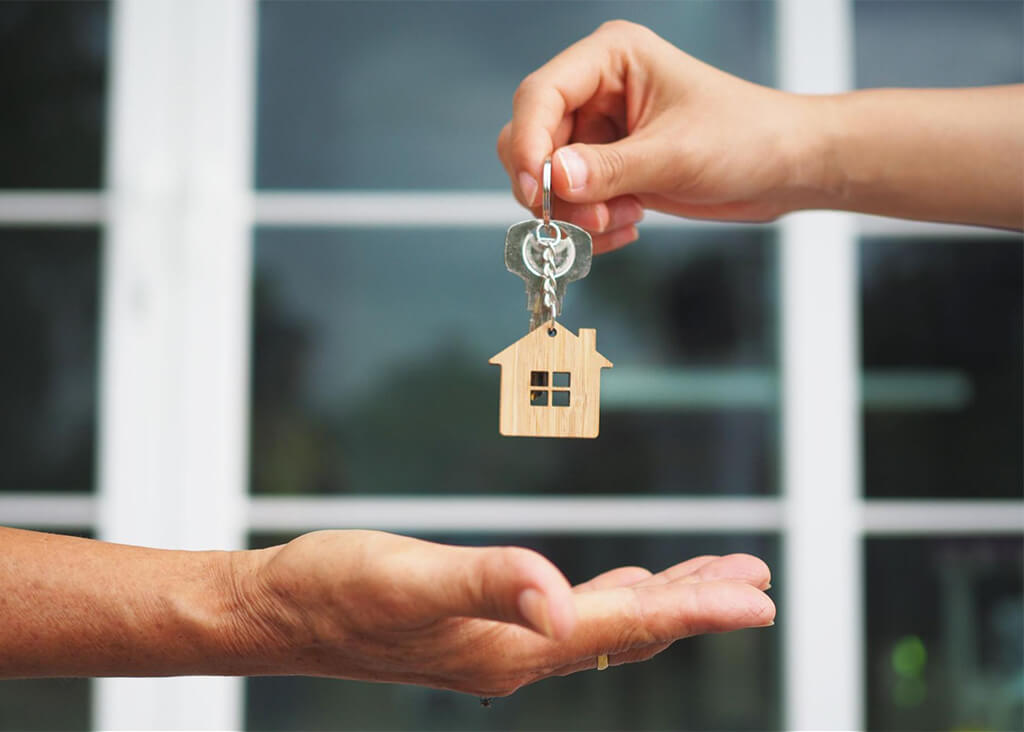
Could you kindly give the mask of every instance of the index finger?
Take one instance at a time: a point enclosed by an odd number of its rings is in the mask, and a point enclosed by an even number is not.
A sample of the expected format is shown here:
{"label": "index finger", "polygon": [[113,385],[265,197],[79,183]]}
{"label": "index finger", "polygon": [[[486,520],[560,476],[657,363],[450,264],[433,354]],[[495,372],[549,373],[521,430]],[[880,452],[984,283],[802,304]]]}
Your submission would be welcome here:
{"label": "index finger", "polygon": [[604,82],[614,87],[622,85],[622,64],[617,61],[622,56],[613,40],[615,34],[608,32],[613,25],[606,23],[593,33],[577,42],[525,78],[516,91],[509,138],[511,163],[515,174],[525,172],[536,178],[546,157],[554,152],[556,131],[564,118],[582,106],[598,92]]}

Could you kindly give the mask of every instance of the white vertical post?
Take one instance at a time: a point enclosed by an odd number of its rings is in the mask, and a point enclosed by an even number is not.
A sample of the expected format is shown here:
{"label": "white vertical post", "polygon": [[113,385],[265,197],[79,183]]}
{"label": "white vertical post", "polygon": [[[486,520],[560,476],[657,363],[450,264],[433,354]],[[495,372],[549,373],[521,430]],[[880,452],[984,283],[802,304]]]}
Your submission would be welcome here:
{"label": "white vertical post", "polygon": [[[105,243],[101,390],[98,530],[101,539],[182,549],[229,549],[244,546],[248,358],[249,204],[254,14],[253,0],[118,0],[114,6],[108,173],[110,209]],[[243,683],[237,679],[195,677],[167,679],[105,679],[96,684],[94,724],[99,729],[232,729],[241,727]]]}
{"label": "white vertical post", "polygon": [[[781,224],[783,416],[783,481],[785,493],[785,645],[786,727],[796,730],[853,730],[863,726],[861,538],[859,528],[860,488],[859,365],[855,228],[851,215],[833,212],[811,212],[788,216]],[[781,87],[799,93],[834,93],[850,89],[852,77],[852,9],[848,0],[780,0],[778,7],[778,46]]]}

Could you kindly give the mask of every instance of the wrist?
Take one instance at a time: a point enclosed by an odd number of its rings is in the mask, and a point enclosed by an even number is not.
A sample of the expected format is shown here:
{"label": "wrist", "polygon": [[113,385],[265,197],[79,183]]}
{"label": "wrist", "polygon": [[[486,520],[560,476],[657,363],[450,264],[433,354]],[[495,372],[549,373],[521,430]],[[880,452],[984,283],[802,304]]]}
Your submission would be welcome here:
{"label": "wrist", "polygon": [[792,95],[796,105],[795,148],[791,164],[790,189],[791,210],[826,209],[841,209],[846,207],[843,203],[848,196],[848,180],[844,157],[843,131],[841,109],[844,95]]}
{"label": "wrist", "polygon": [[228,675],[261,675],[288,672],[285,666],[289,648],[289,631],[281,606],[263,585],[266,565],[280,547],[273,547],[268,549],[211,553],[212,568],[206,579],[206,586],[200,590],[200,600],[196,605],[204,608],[198,619],[213,668],[202,672]]}

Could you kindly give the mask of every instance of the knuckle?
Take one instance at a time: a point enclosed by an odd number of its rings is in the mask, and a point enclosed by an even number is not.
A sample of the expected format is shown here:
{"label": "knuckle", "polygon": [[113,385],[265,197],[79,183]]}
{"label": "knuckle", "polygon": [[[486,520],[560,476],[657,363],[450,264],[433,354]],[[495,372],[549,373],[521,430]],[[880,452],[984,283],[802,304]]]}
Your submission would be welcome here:
{"label": "knuckle", "polygon": [[636,23],[622,19],[612,19],[604,22],[598,27],[597,32],[619,35],[631,35],[636,34],[638,30],[646,30],[646,28]]}
{"label": "knuckle", "polygon": [[614,653],[622,653],[638,647],[649,645],[655,641],[647,625],[642,606],[634,593],[632,601],[627,604],[622,622],[614,637],[614,647],[608,650]]}
{"label": "knuckle", "polygon": [[761,604],[751,609],[750,616],[750,624],[753,626],[765,625],[774,619],[775,612],[774,607],[767,604]]}
{"label": "knuckle", "polygon": [[625,161],[621,152],[614,147],[609,147],[604,149],[599,157],[599,167],[601,178],[609,188],[617,190],[623,179],[625,168]]}
{"label": "knuckle", "polygon": [[536,557],[541,556],[535,551],[524,547],[516,546],[505,546],[499,548],[500,554],[504,560],[510,563],[517,563],[525,561],[531,561]]}
{"label": "knuckle", "polygon": [[520,83],[513,95],[513,105],[519,104],[535,90],[537,83],[536,72],[530,72]]}

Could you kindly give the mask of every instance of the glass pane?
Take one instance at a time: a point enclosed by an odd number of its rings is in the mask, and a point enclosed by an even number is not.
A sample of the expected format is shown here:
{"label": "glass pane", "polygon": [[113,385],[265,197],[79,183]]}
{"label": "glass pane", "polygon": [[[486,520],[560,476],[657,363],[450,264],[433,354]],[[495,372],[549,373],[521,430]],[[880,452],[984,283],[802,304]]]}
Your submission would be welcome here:
{"label": "glass pane", "polygon": [[[30,679],[26,680],[0,680],[0,732],[51,732],[89,729],[91,721],[91,683],[89,679]],[[59,533],[90,538],[90,532],[46,530],[50,533]]]}
{"label": "glass pane", "polygon": [[866,545],[868,655],[865,680],[868,693],[868,728],[878,730],[1024,730],[1024,594],[1024,542],[1017,537],[977,539],[930,538],[926,539],[872,539]]}
{"label": "glass pane", "polygon": [[1024,252],[1018,237],[974,239],[868,238],[860,244],[862,343],[864,374],[864,450],[866,495],[885,497],[1020,497],[1024,474],[1021,445],[1024,441],[1023,346],[1024,316],[1022,312]]}
{"label": "glass pane", "polygon": [[[247,689],[247,728],[254,730],[399,730],[555,730],[771,730],[780,726],[780,628],[785,614],[779,609],[779,626],[685,639],[647,663],[614,668],[601,674],[588,672],[541,681],[483,708],[477,699],[469,695],[405,686],[291,677],[249,679]],[[657,571],[696,554],[747,552],[763,557],[775,570],[779,544],[773,536],[726,537],[630,536],[572,538],[491,536],[469,537],[428,537],[457,544],[514,544],[535,548],[556,563],[575,584],[614,566],[637,563]],[[263,546],[285,540],[259,536],[255,544]],[[779,574],[775,573],[772,583],[779,587]]]}
{"label": "glass pane", "polygon": [[693,55],[740,76],[763,83],[773,82],[773,6],[769,3],[749,0],[725,3],[691,2],[435,2],[264,2],[260,3],[257,150],[256,180],[258,188],[507,188],[507,180],[494,152],[497,135],[510,116],[514,90],[527,74],[608,19],[623,18],[643,23]]}
{"label": "glass pane", "polygon": [[0,730],[15,732],[55,732],[59,730],[79,730],[88,729],[90,724],[90,679],[32,679],[28,680],[10,680],[0,681]]}
{"label": "glass pane", "polygon": [[252,390],[252,489],[257,492],[636,493],[761,494],[777,492],[777,383],[775,348],[775,266],[773,233],[761,229],[645,233],[643,243],[597,259],[590,277],[568,289],[564,325],[597,327],[599,350],[617,365],[602,376],[601,435],[596,441],[505,438],[498,436],[499,368],[486,361],[525,334],[528,320],[523,282],[505,271],[494,232],[486,230],[262,230],[256,236]]}
{"label": "glass pane", "polygon": [[3,91],[0,111],[0,188],[100,188],[102,179],[103,135],[107,85],[108,31],[108,2],[39,2],[32,0],[0,1],[0,87]]}
{"label": "glass pane", "polygon": [[99,253],[98,231],[89,229],[52,230],[0,228],[0,347],[4,353],[0,361],[0,491],[91,491],[94,483],[94,454],[96,407]]}
{"label": "glass pane", "polygon": [[1024,25],[1024,5],[1017,0],[857,0],[854,5],[856,73],[857,87],[900,86],[906,87],[959,86],[1018,83],[1024,80],[1024,35],[1021,30]]}

